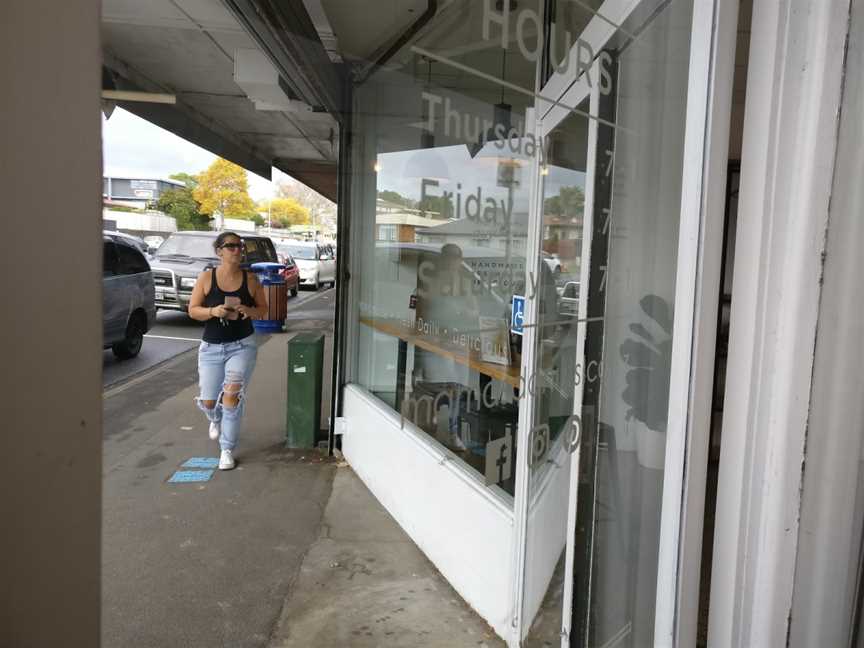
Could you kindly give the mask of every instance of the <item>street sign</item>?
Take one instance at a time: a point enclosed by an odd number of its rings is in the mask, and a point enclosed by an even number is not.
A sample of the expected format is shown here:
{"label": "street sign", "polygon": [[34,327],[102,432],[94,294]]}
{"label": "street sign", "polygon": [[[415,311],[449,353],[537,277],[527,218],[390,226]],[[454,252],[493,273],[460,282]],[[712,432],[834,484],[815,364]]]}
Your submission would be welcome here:
{"label": "street sign", "polygon": [[525,307],[525,297],[523,296],[513,295],[512,301],[511,318],[511,332],[515,334],[522,335],[523,331]]}

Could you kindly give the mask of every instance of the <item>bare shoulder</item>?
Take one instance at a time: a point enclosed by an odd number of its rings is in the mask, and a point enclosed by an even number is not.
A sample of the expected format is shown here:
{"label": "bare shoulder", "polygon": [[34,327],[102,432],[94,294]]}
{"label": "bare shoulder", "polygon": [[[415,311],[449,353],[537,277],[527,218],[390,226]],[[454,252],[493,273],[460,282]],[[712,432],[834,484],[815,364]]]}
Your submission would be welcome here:
{"label": "bare shoulder", "polygon": [[246,270],[247,280],[250,291],[251,293],[259,284],[259,282],[256,274],[250,270]]}
{"label": "bare shoulder", "polygon": [[198,274],[197,283],[203,287],[205,293],[209,291],[212,279],[212,271],[209,267]]}

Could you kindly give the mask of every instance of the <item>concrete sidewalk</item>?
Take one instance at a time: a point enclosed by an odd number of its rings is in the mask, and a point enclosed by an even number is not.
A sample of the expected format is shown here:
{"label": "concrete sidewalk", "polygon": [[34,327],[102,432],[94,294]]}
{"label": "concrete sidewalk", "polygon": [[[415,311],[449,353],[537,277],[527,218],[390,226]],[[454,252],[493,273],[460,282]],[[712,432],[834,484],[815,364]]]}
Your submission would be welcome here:
{"label": "concrete sidewalk", "polygon": [[270,644],[274,648],[342,647],[367,648],[413,648],[502,647],[506,644],[471,610],[366,488],[348,466],[338,469],[317,539],[305,557]]}
{"label": "concrete sidewalk", "polygon": [[195,406],[195,353],[185,354],[160,370],[106,393],[104,409],[103,572],[103,647],[314,647],[503,646],[488,626],[464,603],[344,463],[314,452],[283,449],[288,334],[278,334],[262,340],[257,367],[248,393],[247,412],[234,472],[216,472],[207,483],[171,484],[166,481],[190,457],[217,457],[217,445],[208,439],[206,422]]}

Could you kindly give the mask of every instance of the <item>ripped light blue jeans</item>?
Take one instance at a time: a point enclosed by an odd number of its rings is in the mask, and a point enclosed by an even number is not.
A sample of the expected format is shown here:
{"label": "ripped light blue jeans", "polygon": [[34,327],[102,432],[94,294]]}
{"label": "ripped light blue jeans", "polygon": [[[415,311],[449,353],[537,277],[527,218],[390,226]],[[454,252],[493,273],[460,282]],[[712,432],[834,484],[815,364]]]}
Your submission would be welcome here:
{"label": "ripped light blue jeans", "polygon": [[[254,334],[237,341],[219,344],[202,341],[198,353],[198,364],[200,395],[195,399],[198,406],[211,422],[221,422],[220,446],[224,450],[233,450],[236,445],[241,426],[246,390],[257,360],[257,344]],[[229,400],[237,399],[237,404],[233,407],[223,402],[225,396],[229,396]],[[208,408],[204,401],[215,401],[215,407]]]}

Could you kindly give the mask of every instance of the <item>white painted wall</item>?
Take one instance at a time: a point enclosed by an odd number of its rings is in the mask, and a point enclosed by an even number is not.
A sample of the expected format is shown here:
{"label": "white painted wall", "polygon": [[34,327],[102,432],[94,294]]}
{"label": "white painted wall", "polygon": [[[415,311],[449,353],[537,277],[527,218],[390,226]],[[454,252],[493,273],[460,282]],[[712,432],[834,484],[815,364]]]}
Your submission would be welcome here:
{"label": "white painted wall", "polygon": [[512,505],[502,491],[489,489],[472,469],[461,464],[456,457],[407,421],[401,430],[399,416],[386,405],[361,387],[350,385],[344,389],[344,415],[347,421],[347,430],[342,438],[342,450],[349,463],[375,496],[467,602],[505,639],[510,636],[513,598],[511,585],[513,526]]}
{"label": "white painted wall", "polygon": [[114,221],[118,230],[127,230],[149,232],[158,232],[171,233],[177,231],[176,219],[160,212],[138,213],[123,212],[109,209],[103,209],[103,220],[107,220]]}
{"label": "white painted wall", "polygon": [[222,220],[222,230],[238,231],[238,232],[242,231],[255,232],[255,225],[254,221],[242,219],[224,218]]}
{"label": "white painted wall", "polygon": [[[557,444],[549,451],[549,458],[553,463],[547,464],[547,469],[538,471],[535,488],[529,506],[526,533],[526,568],[523,583],[523,633],[527,636],[534,620],[550,588],[559,586],[552,581],[555,568],[565,549],[571,465],[570,457],[561,444]],[[561,609],[550,609],[547,613],[560,616]],[[566,572],[562,578],[568,579]]]}

